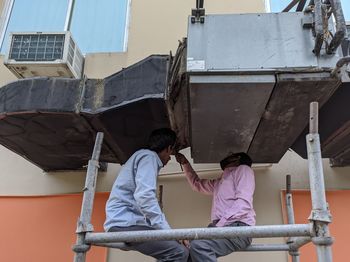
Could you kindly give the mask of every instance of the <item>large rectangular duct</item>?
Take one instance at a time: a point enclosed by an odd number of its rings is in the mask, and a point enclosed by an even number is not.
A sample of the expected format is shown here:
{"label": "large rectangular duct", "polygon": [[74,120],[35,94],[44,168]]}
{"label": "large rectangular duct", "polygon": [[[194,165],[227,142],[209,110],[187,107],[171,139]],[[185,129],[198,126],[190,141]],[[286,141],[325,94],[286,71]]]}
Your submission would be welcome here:
{"label": "large rectangular duct", "polygon": [[[331,77],[330,73],[342,53],[329,54],[322,48],[318,57],[313,53],[315,39],[312,28],[313,22],[313,13],[296,12],[296,13],[233,14],[225,15],[206,15],[203,23],[189,20],[188,28],[187,49],[182,46],[183,52],[177,52],[182,59],[175,57],[175,61],[182,61],[180,68],[186,67],[185,72],[177,69],[180,81],[174,81],[170,87],[170,93],[177,96],[170,99],[172,103],[170,109],[174,111],[175,128],[187,128],[188,132],[181,130],[182,135],[187,135],[180,141],[188,142],[192,149],[192,156],[195,162],[217,162],[230,152],[244,151],[249,153],[255,162],[277,163],[307,125],[309,102],[318,101],[322,105],[340,85],[339,79]],[[188,105],[188,110],[181,109],[184,105]]]}

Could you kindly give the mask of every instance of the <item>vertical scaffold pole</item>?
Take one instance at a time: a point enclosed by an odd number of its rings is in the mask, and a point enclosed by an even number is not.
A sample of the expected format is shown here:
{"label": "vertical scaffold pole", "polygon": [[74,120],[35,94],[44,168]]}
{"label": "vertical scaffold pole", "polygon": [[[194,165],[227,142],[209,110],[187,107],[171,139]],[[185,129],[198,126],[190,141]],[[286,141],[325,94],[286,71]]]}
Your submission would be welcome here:
{"label": "vertical scaffold pole", "polygon": [[318,262],[332,262],[332,253],[331,249],[332,239],[330,236],[328,225],[331,221],[331,216],[327,206],[323,170],[319,136],[318,131],[318,103],[313,101],[310,105],[310,125],[309,123],[310,130],[306,138],[308,157],[309,175],[311,195],[312,205],[312,210],[309,219],[313,224],[314,235],[312,241],[316,246]]}
{"label": "vertical scaffold pole", "polygon": [[77,232],[77,239],[76,244],[72,248],[75,253],[74,262],[85,262],[86,252],[90,249],[90,245],[85,244],[85,238],[86,232],[93,232],[93,227],[91,223],[91,217],[93,208],[93,204],[96,186],[96,182],[99,165],[99,158],[102,146],[103,138],[103,133],[98,131],[96,138],[92,156],[91,160],[89,160],[88,165],[85,186],[83,190],[83,198],[81,212],[79,220],[78,219],[76,234]]}
{"label": "vertical scaffold pole", "polygon": [[[295,224],[294,213],[293,203],[291,189],[291,175],[287,175],[286,178],[286,204],[287,214],[288,224]],[[292,262],[299,262],[299,250],[297,249],[293,250],[290,250],[289,253],[292,258]],[[289,238],[287,242],[287,244],[293,243],[295,239],[296,238]]]}

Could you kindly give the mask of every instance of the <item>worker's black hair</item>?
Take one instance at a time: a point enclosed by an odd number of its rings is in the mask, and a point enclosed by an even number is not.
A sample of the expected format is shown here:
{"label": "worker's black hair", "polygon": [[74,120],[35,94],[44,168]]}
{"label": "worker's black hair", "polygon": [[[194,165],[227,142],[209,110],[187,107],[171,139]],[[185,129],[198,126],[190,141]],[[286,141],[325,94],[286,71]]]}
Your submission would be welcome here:
{"label": "worker's black hair", "polygon": [[148,140],[148,146],[147,148],[158,153],[167,148],[170,146],[173,147],[176,141],[176,133],[172,130],[169,128],[161,128],[153,131],[152,132]]}
{"label": "worker's black hair", "polygon": [[246,165],[250,167],[251,167],[252,163],[252,159],[249,156],[249,155],[243,152],[238,152],[240,153],[231,153],[226,157],[222,160],[220,161],[220,165],[223,171],[227,165],[238,160],[239,161],[239,165]]}

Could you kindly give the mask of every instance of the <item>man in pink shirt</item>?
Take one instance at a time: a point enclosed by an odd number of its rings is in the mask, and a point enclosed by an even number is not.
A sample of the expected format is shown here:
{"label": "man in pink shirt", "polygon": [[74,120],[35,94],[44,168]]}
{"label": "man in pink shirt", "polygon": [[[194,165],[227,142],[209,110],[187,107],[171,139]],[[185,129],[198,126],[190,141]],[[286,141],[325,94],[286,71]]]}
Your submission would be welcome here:
{"label": "man in pink shirt", "polygon": [[[255,186],[254,172],[251,168],[252,162],[251,158],[244,152],[231,154],[219,162],[223,172],[220,178],[211,180],[207,179],[200,179],[189,163],[185,156],[179,153],[176,156],[177,161],[182,165],[187,179],[193,190],[213,196],[210,227],[239,226],[250,226],[255,225],[255,212],[253,208],[253,197]],[[235,251],[245,248],[251,244],[251,239],[247,237],[235,237],[230,239],[194,240],[190,242],[190,253],[192,261],[197,262],[206,262],[217,261],[217,257],[225,256]]]}

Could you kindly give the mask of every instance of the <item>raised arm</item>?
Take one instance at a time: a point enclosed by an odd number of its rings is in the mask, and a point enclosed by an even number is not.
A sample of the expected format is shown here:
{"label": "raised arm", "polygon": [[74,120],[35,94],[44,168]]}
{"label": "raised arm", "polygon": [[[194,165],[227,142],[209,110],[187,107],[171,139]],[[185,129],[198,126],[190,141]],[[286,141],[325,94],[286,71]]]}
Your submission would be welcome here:
{"label": "raised arm", "polygon": [[213,194],[214,187],[216,180],[200,179],[196,173],[193,169],[189,162],[183,154],[179,153],[178,152],[175,156],[178,163],[180,163],[182,166],[187,179],[193,190],[206,194],[210,195]]}
{"label": "raised arm", "polygon": [[156,194],[156,185],[157,181],[158,169],[157,159],[150,155],[146,155],[139,160],[137,167],[137,171],[135,177],[136,188],[134,193],[134,197],[142,212],[146,218],[150,220],[152,227],[159,229],[171,229],[163,213],[160,208]]}

